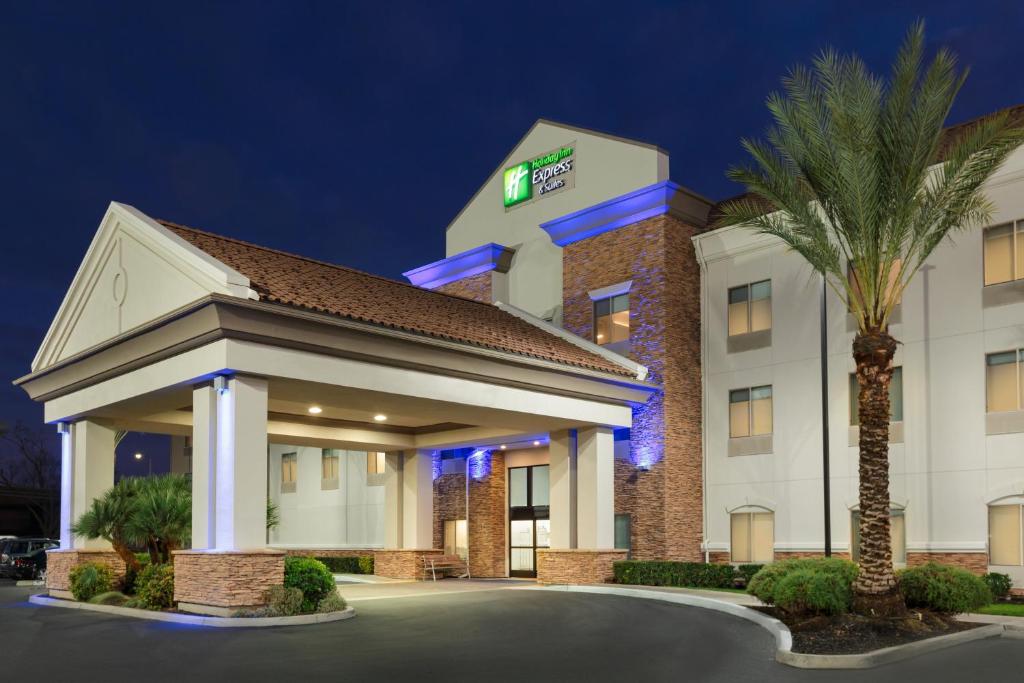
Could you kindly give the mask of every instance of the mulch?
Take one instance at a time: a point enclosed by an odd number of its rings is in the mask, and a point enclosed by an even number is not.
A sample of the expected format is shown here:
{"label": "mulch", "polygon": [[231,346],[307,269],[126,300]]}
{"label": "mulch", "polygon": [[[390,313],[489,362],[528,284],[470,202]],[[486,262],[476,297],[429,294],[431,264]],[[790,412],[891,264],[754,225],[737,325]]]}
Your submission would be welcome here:
{"label": "mulch", "polygon": [[972,629],[982,624],[961,622],[950,616],[923,610],[911,610],[907,618],[871,618],[850,614],[835,616],[794,616],[773,607],[752,607],[783,622],[792,632],[794,652],[810,654],[860,654],[875,650]]}

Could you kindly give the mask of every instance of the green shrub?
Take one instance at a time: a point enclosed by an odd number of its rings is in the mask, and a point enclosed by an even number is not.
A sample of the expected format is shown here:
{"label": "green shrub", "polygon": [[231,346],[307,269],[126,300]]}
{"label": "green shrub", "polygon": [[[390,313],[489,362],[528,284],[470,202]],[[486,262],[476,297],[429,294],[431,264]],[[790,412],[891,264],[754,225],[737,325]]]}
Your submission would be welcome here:
{"label": "green shrub", "polygon": [[748,586],[751,580],[764,566],[763,564],[740,564],[736,569],[737,578],[742,581],[743,586]]}
{"label": "green shrub", "polygon": [[317,607],[317,612],[322,613],[327,613],[341,611],[346,608],[346,603],[343,597],[335,591],[321,600]]}
{"label": "green shrub", "polygon": [[136,600],[143,609],[158,610],[167,609],[173,607],[174,587],[174,579],[173,566],[169,564],[147,565],[139,574],[136,580]]}
{"label": "green shrub", "polygon": [[1012,587],[1012,581],[1009,575],[1001,573],[994,573],[990,572],[985,574],[982,578],[987,584],[994,599],[1002,599],[1008,596]]}
{"label": "green shrub", "polygon": [[315,559],[323,563],[332,573],[369,574],[373,574],[373,556],[353,556],[351,557],[316,557]]}
{"label": "green shrub", "polygon": [[853,594],[852,583],[841,573],[823,571],[819,569],[803,568],[786,573],[777,582],[773,596],[776,606],[792,614],[819,614],[834,615],[846,613],[850,608]]}
{"label": "green shrub", "polygon": [[658,561],[621,561],[614,563],[614,581],[621,584],[707,588],[726,588],[732,586],[735,575],[735,569],[729,564],[716,564]]}
{"label": "green shrub", "polygon": [[930,562],[925,565],[897,572],[899,586],[908,607],[928,608],[936,611],[955,614],[973,611],[992,602],[992,594],[986,581],[968,571],[956,567]]}
{"label": "green shrub", "polygon": [[76,600],[85,602],[97,595],[112,591],[114,580],[113,571],[107,566],[92,562],[86,562],[73,568],[70,573],[70,585],[72,594]]}
{"label": "green shrub", "polygon": [[130,598],[121,592],[113,591],[110,591],[93,596],[88,602],[92,604],[115,606],[124,606],[126,602],[128,602]]}
{"label": "green shrub", "polygon": [[267,608],[269,613],[268,616],[292,616],[301,613],[303,602],[303,592],[299,589],[294,587],[278,586],[274,586],[266,591]]}
{"label": "green shrub", "polygon": [[314,612],[321,600],[336,589],[333,575],[324,563],[310,557],[286,557],[285,562],[285,571],[284,586],[297,588],[303,592],[302,613]]}
{"label": "green shrub", "polygon": [[358,558],[359,574],[374,575],[374,556],[362,556]]}
{"label": "green shrub", "polygon": [[[747,586],[747,592],[769,605],[778,604],[777,593],[779,585],[785,577],[794,572],[805,570],[817,573],[837,576],[836,584],[845,586],[852,591],[852,585],[858,573],[858,567],[850,561],[837,558],[814,558],[786,560],[766,565],[752,577]],[[815,585],[824,585],[824,583],[815,581]],[[789,590],[795,590],[794,586]]]}

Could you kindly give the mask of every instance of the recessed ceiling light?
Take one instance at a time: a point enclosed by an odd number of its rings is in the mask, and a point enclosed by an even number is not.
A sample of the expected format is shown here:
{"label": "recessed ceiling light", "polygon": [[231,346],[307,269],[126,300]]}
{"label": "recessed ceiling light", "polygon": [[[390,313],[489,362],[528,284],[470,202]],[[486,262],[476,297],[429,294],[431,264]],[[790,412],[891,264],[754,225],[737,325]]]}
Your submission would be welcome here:
{"label": "recessed ceiling light", "polygon": [[504,450],[508,447],[504,444],[501,444],[500,447],[501,450]]}
{"label": "recessed ceiling light", "polygon": [[535,440],[533,443],[534,446],[540,446],[541,444],[542,443],[538,440]]}
{"label": "recessed ceiling light", "polygon": [[373,419],[378,422],[382,422],[387,420],[388,419],[386,415],[382,414],[376,414]]}
{"label": "recessed ceiling light", "polygon": [[313,405],[308,408],[308,412],[315,415],[318,414],[322,413],[322,408],[319,406]]}

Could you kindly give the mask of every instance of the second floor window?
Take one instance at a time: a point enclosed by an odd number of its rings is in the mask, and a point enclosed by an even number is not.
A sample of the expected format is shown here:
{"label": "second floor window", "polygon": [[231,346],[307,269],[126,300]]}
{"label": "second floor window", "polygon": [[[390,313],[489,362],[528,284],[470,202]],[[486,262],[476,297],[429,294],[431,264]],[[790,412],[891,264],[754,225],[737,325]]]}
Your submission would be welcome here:
{"label": "second floor window", "polygon": [[753,436],[767,435],[772,433],[772,386],[761,386],[747,389],[731,390],[729,396],[730,438],[739,438]]}
{"label": "second floor window", "polygon": [[771,300],[771,280],[766,280],[728,289],[728,335],[732,336],[771,329],[772,323]]}
{"label": "second floor window", "polygon": [[988,413],[1016,411],[1024,410],[1024,349],[1020,350],[988,354],[986,358],[986,409]]}
{"label": "second floor window", "polygon": [[[890,413],[890,422],[903,422],[902,367],[895,367],[892,372],[889,389]],[[859,426],[859,383],[855,373],[850,373],[849,385],[850,426]]]}
{"label": "second floor window", "polygon": [[1024,279],[1024,220],[992,227],[984,230],[984,286]]}
{"label": "second floor window", "polygon": [[595,340],[597,344],[602,345],[611,344],[628,340],[630,335],[630,311],[628,294],[622,294],[611,297],[594,301],[594,320]]}
{"label": "second floor window", "polygon": [[297,453],[287,453],[282,455],[281,463],[282,467],[281,474],[281,491],[285,493],[295,492],[296,488],[297,474]]}

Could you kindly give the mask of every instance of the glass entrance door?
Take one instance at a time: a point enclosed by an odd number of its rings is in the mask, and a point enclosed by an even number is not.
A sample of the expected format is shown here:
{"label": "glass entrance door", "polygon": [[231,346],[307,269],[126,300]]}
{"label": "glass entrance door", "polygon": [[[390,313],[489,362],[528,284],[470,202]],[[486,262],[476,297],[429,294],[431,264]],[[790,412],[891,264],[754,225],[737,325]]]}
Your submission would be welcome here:
{"label": "glass entrance door", "polygon": [[550,547],[549,490],[549,467],[546,465],[509,468],[509,517],[510,521],[509,538],[509,576],[528,577],[536,577],[536,549]]}

